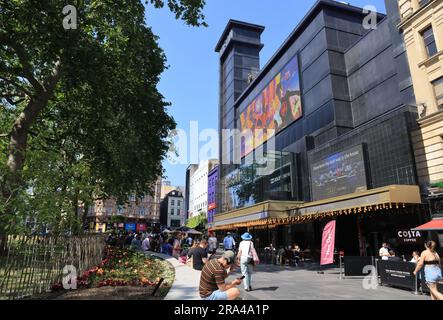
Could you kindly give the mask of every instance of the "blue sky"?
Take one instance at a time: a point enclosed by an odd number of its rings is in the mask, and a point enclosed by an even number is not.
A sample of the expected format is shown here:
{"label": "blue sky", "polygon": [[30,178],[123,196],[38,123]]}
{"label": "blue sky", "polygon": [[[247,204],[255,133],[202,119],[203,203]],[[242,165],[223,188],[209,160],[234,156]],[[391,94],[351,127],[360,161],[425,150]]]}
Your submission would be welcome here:
{"label": "blue sky", "polygon": [[[209,128],[217,129],[219,56],[214,51],[215,46],[229,19],[236,19],[265,26],[266,28],[262,35],[263,48],[260,57],[260,64],[262,68],[269,59],[313,5],[315,0],[208,0],[204,12],[208,26],[196,28],[187,26],[181,20],[175,20],[174,15],[166,8],[159,10],[147,5],[146,19],[147,24],[151,26],[154,33],[160,37],[159,42],[167,57],[169,69],[164,72],[158,89],[172,105],[168,112],[175,118],[178,128],[189,131],[190,121],[198,121],[199,131]],[[166,178],[174,185],[185,186],[185,172],[187,165],[172,165],[165,160]],[[384,0],[350,0],[350,4],[361,7],[372,5],[376,7],[379,12],[385,12]]]}

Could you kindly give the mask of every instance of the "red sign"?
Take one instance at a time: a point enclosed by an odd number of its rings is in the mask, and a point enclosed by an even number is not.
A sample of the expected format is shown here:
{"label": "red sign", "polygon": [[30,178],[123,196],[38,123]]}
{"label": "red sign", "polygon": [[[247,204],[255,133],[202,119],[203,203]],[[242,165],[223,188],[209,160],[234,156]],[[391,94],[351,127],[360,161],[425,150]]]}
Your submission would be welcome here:
{"label": "red sign", "polygon": [[323,231],[322,243],[321,256],[321,260],[320,264],[322,265],[331,264],[333,263],[334,252],[335,238],[335,231],[336,221],[334,220],[328,223],[325,227]]}
{"label": "red sign", "polygon": [[214,203],[212,203],[208,205],[208,210],[211,210],[216,208],[216,204]]}
{"label": "red sign", "polygon": [[147,227],[146,224],[137,224],[136,229],[138,231],[146,231]]}

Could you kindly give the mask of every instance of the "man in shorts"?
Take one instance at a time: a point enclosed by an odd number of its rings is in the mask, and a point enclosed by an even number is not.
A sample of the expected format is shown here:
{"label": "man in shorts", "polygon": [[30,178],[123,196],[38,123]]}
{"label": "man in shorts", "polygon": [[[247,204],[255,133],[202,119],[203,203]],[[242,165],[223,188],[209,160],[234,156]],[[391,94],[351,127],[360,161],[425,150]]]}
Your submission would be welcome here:
{"label": "man in shorts", "polygon": [[204,300],[234,300],[240,296],[240,290],[235,287],[242,283],[242,279],[237,279],[227,284],[225,280],[228,276],[231,267],[235,261],[235,255],[233,251],[226,251],[221,258],[209,260],[204,266],[201,273],[199,289],[200,296]]}

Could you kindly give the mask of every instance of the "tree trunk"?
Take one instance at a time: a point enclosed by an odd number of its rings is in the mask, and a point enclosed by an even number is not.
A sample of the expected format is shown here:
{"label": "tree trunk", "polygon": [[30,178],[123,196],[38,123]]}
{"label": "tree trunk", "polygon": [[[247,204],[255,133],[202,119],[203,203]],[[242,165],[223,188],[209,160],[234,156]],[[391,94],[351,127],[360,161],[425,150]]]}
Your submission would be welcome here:
{"label": "tree trunk", "polygon": [[[7,164],[8,172],[6,173],[4,186],[1,189],[1,195],[5,201],[11,202],[16,197],[18,188],[21,186],[21,172],[23,168],[25,159],[25,154],[27,146],[29,130],[36,120],[41,112],[47,105],[54,92],[56,86],[60,78],[60,74],[59,70],[60,64],[59,62],[55,65],[53,73],[47,80],[44,86],[39,87],[36,83],[35,93],[28,104],[20,114],[15,121],[9,135],[10,139],[8,149],[8,155]],[[6,219],[8,215],[13,213],[7,203],[5,209],[0,212],[0,220]]]}
{"label": "tree trunk", "polygon": [[7,235],[5,234],[0,233],[0,257],[2,256],[6,256],[7,254]]}

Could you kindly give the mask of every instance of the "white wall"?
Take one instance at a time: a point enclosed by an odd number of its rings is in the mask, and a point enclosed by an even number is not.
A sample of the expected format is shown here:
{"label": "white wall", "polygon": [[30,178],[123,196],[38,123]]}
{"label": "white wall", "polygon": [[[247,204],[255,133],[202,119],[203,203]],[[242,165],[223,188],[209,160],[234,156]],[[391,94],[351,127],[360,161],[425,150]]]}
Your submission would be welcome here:
{"label": "white wall", "polygon": [[179,197],[169,196],[168,200],[167,215],[167,226],[170,227],[171,225],[171,220],[177,220],[181,221],[181,216],[183,215],[184,211],[184,199],[183,197]]}

